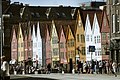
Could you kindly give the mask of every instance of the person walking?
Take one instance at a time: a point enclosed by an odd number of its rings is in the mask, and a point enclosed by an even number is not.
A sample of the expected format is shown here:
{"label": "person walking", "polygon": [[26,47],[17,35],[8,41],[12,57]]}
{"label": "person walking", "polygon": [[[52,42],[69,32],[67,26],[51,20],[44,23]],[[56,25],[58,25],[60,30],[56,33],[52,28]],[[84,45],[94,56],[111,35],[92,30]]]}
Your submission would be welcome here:
{"label": "person walking", "polygon": [[2,80],[10,80],[10,77],[9,74],[10,76],[9,71],[9,65],[7,61],[6,62],[6,58],[7,57],[3,56],[1,58],[1,69],[2,75],[1,73],[2,77],[1,75]]}
{"label": "person walking", "polygon": [[115,76],[116,78],[117,76],[116,72],[117,66],[117,65],[115,61],[112,63],[112,70],[113,68],[112,72]]}
{"label": "person walking", "polygon": [[99,61],[99,73],[102,74],[102,69],[103,65],[102,61]]}
{"label": "person walking", "polygon": [[48,72],[49,75],[51,72],[51,65],[50,62],[47,66]]}

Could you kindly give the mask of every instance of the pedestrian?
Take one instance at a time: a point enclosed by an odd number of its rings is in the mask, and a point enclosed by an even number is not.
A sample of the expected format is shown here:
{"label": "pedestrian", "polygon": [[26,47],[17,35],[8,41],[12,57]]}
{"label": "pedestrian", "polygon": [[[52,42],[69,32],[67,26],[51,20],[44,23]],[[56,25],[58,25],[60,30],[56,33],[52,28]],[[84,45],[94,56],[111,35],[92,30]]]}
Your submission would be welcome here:
{"label": "pedestrian", "polygon": [[86,66],[87,68],[86,60],[83,64],[83,73],[86,73]]}
{"label": "pedestrian", "polygon": [[7,61],[6,62],[6,58],[7,57],[3,56],[1,58],[1,74],[2,72],[1,76],[2,80],[10,80],[10,77],[9,74],[10,76],[9,71],[9,65]]}
{"label": "pedestrian", "polygon": [[51,65],[50,62],[47,66],[48,72],[49,75],[51,72]]}
{"label": "pedestrian", "polygon": [[117,77],[116,70],[117,69],[117,65],[115,61],[112,63],[112,72],[115,76],[116,77]]}
{"label": "pedestrian", "polygon": [[105,68],[106,66],[106,73],[109,74],[109,68],[110,66],[109,61],[106,61]]}
{"label": "pedestrian", "polygon": [[99,73],[102,74],[102,71],[103,65],[102,61],[99,61]]}

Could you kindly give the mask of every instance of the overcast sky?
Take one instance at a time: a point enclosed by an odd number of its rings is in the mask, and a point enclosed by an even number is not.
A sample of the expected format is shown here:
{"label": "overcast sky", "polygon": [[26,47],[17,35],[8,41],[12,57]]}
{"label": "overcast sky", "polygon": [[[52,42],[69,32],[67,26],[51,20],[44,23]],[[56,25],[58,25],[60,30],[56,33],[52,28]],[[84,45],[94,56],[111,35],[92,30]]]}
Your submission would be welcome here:
{"label": "overcast sky", "polygon": [[80,6],[80,3],[94,1],[104,1],[102,0],[11,0],[11,3],[16,2],[20,2],[20,3],[32,5],[37,6],[57,6],[61,5],[66,6]]}

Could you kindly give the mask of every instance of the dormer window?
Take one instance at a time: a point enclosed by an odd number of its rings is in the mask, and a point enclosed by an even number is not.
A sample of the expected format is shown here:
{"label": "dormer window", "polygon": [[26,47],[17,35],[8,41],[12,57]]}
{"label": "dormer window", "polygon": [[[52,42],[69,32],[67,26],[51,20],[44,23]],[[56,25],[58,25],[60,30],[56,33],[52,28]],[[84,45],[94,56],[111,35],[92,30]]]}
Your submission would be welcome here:
{"label": "dormer window", "polygon": [[48,8],[45,13],[47,17],[47,19],[50,13],[51,8]]}
{"label": "dormer window", "polygon": [[37,17],[38,17],[39,19],[40,15],[37,11],[36,16]]}
{"label": "dormer window", "polygon": [[81,26],[81,21],[79,19],[78,24],[80,28]]}
{"label": "dormer window", "polygon": [[71,15],[73,19],[76,9],[77,8],[71,10]]}

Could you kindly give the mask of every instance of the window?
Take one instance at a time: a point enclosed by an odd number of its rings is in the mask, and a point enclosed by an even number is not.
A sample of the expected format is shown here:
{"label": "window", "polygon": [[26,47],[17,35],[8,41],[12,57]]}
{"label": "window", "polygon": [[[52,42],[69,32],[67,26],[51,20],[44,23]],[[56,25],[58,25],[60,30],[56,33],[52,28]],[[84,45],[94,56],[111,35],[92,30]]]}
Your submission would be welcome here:
{"label": "window", "polygon": [[22,50],[21,54],[22,58],[24,56],[24,52]]}
{"label": "window", "polygon": [[116,10],[116,32],[120,31],[119,20],[120,22],[119,15],[119,10]]}
{"label": "window", "polygon": [[58,48],[54,48],[53,51],[53,55],[56,56],[58,55]]}
{"label": "window", "polygon": [[70,47],[70,40],[68,40],[67,45],[68,43],[68,47]]}
{"label": "window", "polygon": [[82,47],[82,55],[85,55],[85,47]]}
{"label": "window", "polygon": [[87,41],[89,41],[89,35],[87,35]]}
{"label": "window", "polygon": [[53,37],[52,40],[52,44],[57,44],[58,42],[58,38],[57,37]]}
{"label": "window", "polygon": [[94,38],[95,44],[96,42],[96,35]]}
{"label": "window", "polygon": [[77,34],[77,42],[79,42],[79,34]]}
{"label": "window", "polygon": [[113,5],[118,3],[118,0],[111,0],[113,1]]}
{"label": "window", "polygon": [[87,47],[87,54],[91,54],[89,52],[89,47]]}
{"label": "window", "polygon": [[63,42],[60,42],[60,48],[64,48],[64,46]]}
{"label": "window", "polygon": [[100,35],[99,37],[98,35],[99,40],[98,38],[98,43],[102,42],[101,41]]}
{"label": "window", "polygon": [[108,40],[110,40],[110,35],[111,34],[107,33]]}
{"label": "window", "polygon": [[74,45],[74,39],[71,39],[71,47],[75,46]]}
{"label": "window", "polygon": [[99,43],[99,36],[97,36],[97,43]]}
{"label": "window", "polygon": [[97,51],[95,51],[95,56],[97,56]]}
{"label": "window", "polygon": [[91,43],[92,41],[92,34],[91,36]]}
{"label": "window", "polygon": [[85,42],[85,38],[83,34],[81,34],[81,42],[84,43]]}
{"label": "window", "polygon": [[106,33],[102,33],[102,40],[106,40]]}
{"label": "window", "polygon": [[113,13],[112,18],[112,32],[115,33],[115,15]]}
{"label": "window", "polygon": [[34,48],[37,47],[37,43],[34,43]]}
{"label": "window", "polygon": [[61,54],[61,58],[64,59],[64,52],[59,53]]}

